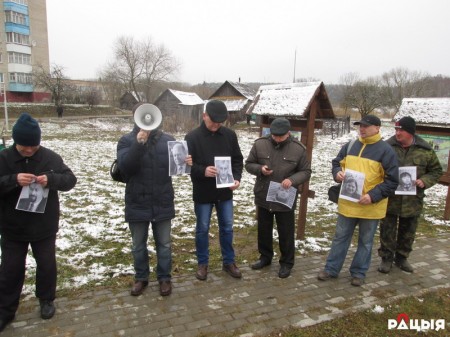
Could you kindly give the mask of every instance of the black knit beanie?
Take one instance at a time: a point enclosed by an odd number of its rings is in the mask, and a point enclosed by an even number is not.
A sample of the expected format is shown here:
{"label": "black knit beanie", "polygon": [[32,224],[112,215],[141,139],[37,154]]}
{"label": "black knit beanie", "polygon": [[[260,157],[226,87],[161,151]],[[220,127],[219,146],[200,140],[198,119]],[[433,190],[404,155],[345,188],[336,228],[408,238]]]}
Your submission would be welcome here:
{"label": "black knit beanie", "polygon": [[37,120],[32,117],[28,113],[24,112],[19,117],[13,127],[12,132],[12,136],[14,143],[19,145],[26,146],[36,146],[40,144],[41,140],[41,130],[37,121]]}
{"label": "black knit beanie", "polygon": [[395,123],[395,128],[401,129],[411,134],[412,135],[414,135],[416,130],[416,123],[414,119],[411,117],[408,116],[401,118],[399,121]]}

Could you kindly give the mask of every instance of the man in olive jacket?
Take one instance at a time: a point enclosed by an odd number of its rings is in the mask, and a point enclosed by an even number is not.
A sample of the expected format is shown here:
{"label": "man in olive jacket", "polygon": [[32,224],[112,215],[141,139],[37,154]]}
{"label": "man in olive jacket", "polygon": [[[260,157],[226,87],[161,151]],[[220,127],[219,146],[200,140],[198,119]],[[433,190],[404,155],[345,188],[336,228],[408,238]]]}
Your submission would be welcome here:
{"label": "man in olive jacket", "polygon": [[273,219],[276,219],[279,236],[279,245],[281,256],[279,261],[280,265],[278,276],[282,278],[288,277],[294,264],[295,250],[295,210],[297,195],[291,208],[282,203],[274,202],[266,200],[271,181],[278,182],[286,190],[292,187],[297,188],[309,179],[311,174],[310,164],[307,159],[304,145],[290,135],[290,122],[284,118],[277,118],[271,124],[270,128],[271,134],[256,140],[245,163],[245,167],[248,172],[256,176],[256,181],[254,187],[255,203],[257,207],[258,229],[258,250],[260,254],[259,260],[252,265],[252,269],[260,269],[271,264],[273,256]]}
{"label": "man in olive jacket", "polygon": [[[12,321],[18,308],[20,296],[24,282],[26,261],[29,246],[31,246],[36,263],[36,296],[40,302],[40,309],[41,318],[46,319],[53,317],[55,310],[53,302],[55,298],[57,279],[57,269],[55,251],[56,236],[59,226],[60,208],[58,191],[69,191],[75,186],[77,179],[58,154],[40,145],[41,137],[41,130],[37,121],[28,114],[24,112],[18,119],[12,129],[13,146],[0,152],[0,231],[1,241],[0,290],[0,332],[4,329],[8,323]],[[21,209],[17,207],[22,188],[33,184],[38,184],[48,190],[48,199],[43,213],[32,212]]]}
{"label": "man in olive jacket", "polygon": [[423,200],[425,196],[424,190],[436,184],[442,174],[442,168],[436,154],[429,144],[423,139],[415,134],[416,126],[415,120],[408,116],[400,119],[395,125],[395,135],[388,139],[387,143],[391,145],[397,156],[400,167],[405,166],[415,166],[417,169],[417,178],[415,182],[417,192],[416,195],[394,195],[389,198],[387,212],[385,218],[381,220],[380,227],[380,247],[378,251],[382,260],[378,270],[383,273],[388,273],[391,269],[393,260],[398,267],[407,272],[413,272],[413,268],[407,260],[412,249],[418,224],[418,220],[423,208]]}

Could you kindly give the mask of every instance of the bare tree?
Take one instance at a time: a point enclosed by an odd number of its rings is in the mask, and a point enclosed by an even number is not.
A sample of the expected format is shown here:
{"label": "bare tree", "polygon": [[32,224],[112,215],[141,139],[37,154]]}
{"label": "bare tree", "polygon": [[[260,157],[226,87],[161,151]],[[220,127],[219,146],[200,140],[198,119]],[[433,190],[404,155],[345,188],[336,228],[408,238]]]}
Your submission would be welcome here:
{"label": "bare tree", "polygon": [[92,87],[83,93],[83,94],[85,102],[88,104],[89,108],[91,108],[95,105],[98,105],[101,101],[101,95],[100,91],[96,88],[92,88]]}
{"label": "bare tree", "polygon": [[115,88],[122,87],[124,91],[133,91],[140,102],[146,99],[140,95],[143,90],[147,99],[150,97],[151,89],[156,82],[168,80],[177,71],[179,66],[169,50],[163,45],[155,46],[149,37],[144,41],[136,41],[133,37],[127,36],[122,36],[117,39],[114,46],[114,61],[106,66],[106,67],[101,73],[101,78],[109,83],[114,84]]}
{"label": "bare tree", "polygon": [[428,86],[428,75],[417,71],[411,71],[405,68],[399,67],[383,74],[381,78],[383,86],[383,96],[385,101],[385,105],[393,107],[396,113],[398,111],[402,102],[403,98],[414,97],[423,97],[427,90]]}
{"label": "bare tree", "polygon": [[340,81],[343,88],[342,89],[342,105],[344,109],[345,113],[345,115],[348,115],[348,109],[351,108],[350,103],[352,94],[353,86],[356,82],[360,80],[359,75],[359,74],[352,72],[354,73],[348,73],[342,76],[341,75]]}
{"label": "bare tree", "polygon": [[121,96],[123,95],[124,91],[128,90],[128,86],[117,78],[115,71],[115,68],[107,66],[104,70],[99,73],[100,82],[105,93],[108,104],[113,105],[119,106],[118,102],[119,102]]}
{"label": "bare tree", "polygon": [[52,94],[52,99],[56,106],[60,106],[64,102],[66,95],[70,91],[72,87],[68,84],[67,79],[68,79],[64,74],[64,69],[62,66],[54,64],[51,67],[50,73],[43,65],[39,64],[34,68],[33,75],[33,82],[34,86],[41,88],[48,91]]}
{"label": "bare tree", "polygon": [[376,109],[382,107],[383,103],[380,79],[376,77],[370,77],[362,81],[356,73],[351,73],[346,75],[340,80],[344,82],[344,93],[343,104],[347,110],[347,108],[354,108],[358,110],[362,117],[371,113]]}
{"label": "bare tree", "polygon": [[151,98],[151,91],[155,83],[169,80],[179,69],[179,65],[168,49],[162,44],[155,46],[149,37],[143,44],[144,56],[143,54],[144,68],[141,84],[142,82],[147,98]]}

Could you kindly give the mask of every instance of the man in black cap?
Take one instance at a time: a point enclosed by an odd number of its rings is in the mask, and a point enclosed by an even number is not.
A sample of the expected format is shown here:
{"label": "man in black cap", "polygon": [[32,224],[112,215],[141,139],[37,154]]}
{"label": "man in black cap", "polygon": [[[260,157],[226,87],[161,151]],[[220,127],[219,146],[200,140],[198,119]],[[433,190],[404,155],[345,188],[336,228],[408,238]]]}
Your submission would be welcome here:
{"label": "man in black cap", "polygon": [[[41,318],[50,319],[55,313],[54,299],[56,294],[57,272],[55,251],[56,235],[58,230],[60,211],[58,191],[68,191],[75,186],[77,179],[58,154],[40,145],[41,139],[41,130],[37,121],[28,114],[22,113],[11,130],[14,145],[0,152],[0,229],[1,241],[0,292],[0,332],[4,329],[8,323],[14,319],[19,303],[20,296],[24,282],[26,261],[29,246],[31,246],[36,263],[36,296],[39,300]],[[17,208],[18,201],[23,187],[28,187],[33,184],[38,184],[49,191],[46,206],[42,214]]]}
{"label": "man in black cap", "polygon": [[294,264],[295,252],[295,215],[296,199],[291,209],[283,203],[267,201],[267,197],[270,181],[279,182],[284,189],[297,188],[309,179],[311,174],[310,163],[307,158],[305,147],[302,143],[290,135],[290,122],[284,118],[276,118],[270,125],[271,134],[256,140],[245,163],[246,170],[257,177],[254,189],[255,195],[255,203],[257,207],[258,229],[258,249],[260,256],[258,261],[251,265],[251,269],[260,269],[271,264],[274,255],[273,246],[273,222],[275,216],[279,238],[279,247],[281,254],[279,262],[280,266],[278,274],[280,278],[288,277]]}
{"label": "man in black cap", "polygon": [[[206,104],[201,125],[187,134],[185,138],[193,163],[191,170],[191,179],[193,186],[193,196],[196,218],[196,236],[195,240],[198,265],[196,276],[198,280],[206,280],[207,276],[209,260],[209,235],[210,221],[213,207],[215,207],[218,221],[220,236],[220,243],[222,255],[223,270],[235,278],[242,278],[241,273],[235,262],[235,254],[233,246],[233,191],[239,187],[243,168],[243,159],[236,133],[232,130],[221,125],[229,118],[226,106],[221,100],[211,100]],[[216,177],[220,172],[215,166],[215,157],[230,157],[232,173],[234,178],[234,185],[230,187],[216,188]]]}
{"label": "man in black cap", "polygon": [[338,214],[336,230],[326,262],[325,269],[318,274],[318,280],[324,281],[338,277],[346,257],[355,228],[359,226],[358,246],[350,267],[351,281],[352,286],[360,286],[364,284],[366,273],[370,266],[373,242],[379,220],[385,216],[387,205],[387,198],[393,195],[398,185],[398,168],[396,155],[390,146],[381,139],[380,129],[381,123],[380,119],[373,115],[366,115],[353,124],[359,126],[359,137],[349,149],[351,141],[344,145],[339,152],[336,158],[332,160],[332,172],[335,182],[343,182],[345,177],[345,170],[350,169],[364,174],[364,181],[362,195],[357,202],[339,198],[338,203]]}
{"label": "man in black cap", "polygon": [[415,134],[416,128],[416,122],[412,117],[406,116],[395,122],[395,135],[388,139],[387,143],[391,145],[397,156],[400,167],[407,166],[415,166],[417,179],[413,182],[416,187],[416,195],[394,195],[389,198],[386,217],[380,221],[380,248],[378,249],[379,255],[382,259],[378,271],[385,273],[389,273],[393,262],[404,271],[412,273],[414,269],[407,260],[412,249],[418,224],[418,220],[423,210],[423,200],[425,196],[424,191],[437,183],[442,173],[442,168],[435,152],[425,140]]}

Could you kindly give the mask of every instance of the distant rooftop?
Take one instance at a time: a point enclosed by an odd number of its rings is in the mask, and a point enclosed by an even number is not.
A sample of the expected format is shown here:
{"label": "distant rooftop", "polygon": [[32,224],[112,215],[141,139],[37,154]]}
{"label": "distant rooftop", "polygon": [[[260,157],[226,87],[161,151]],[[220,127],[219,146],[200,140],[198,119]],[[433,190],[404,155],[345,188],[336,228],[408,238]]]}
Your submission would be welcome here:
{"label": "distant rooftop", "polygon": [[180,104],[185,105],[197,105],[204,104],[204,102],[196,93],[190,92],[185,92],[171,89],[167,89],[180,101]]}

